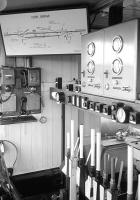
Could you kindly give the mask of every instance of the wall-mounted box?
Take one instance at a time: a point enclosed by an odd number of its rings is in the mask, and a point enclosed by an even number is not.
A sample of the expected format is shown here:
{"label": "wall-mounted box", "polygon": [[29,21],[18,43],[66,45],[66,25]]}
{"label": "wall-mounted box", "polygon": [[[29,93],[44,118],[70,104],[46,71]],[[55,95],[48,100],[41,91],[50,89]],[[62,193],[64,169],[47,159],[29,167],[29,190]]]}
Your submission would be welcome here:
{"label": "wall-mounted box", "polygon": [[2,67],[0,70],[0,84],[3,85],[14,85],[15,83],[15,72],[14,68],[10,67]]}
{"label": "wall-mounted box", "polygon": [[29,87],[34,86],[40,86],[41,84],[41,69],[39,68],[33,69],[35,68],[31,68],[29,69],[28,70],[28,85]]}

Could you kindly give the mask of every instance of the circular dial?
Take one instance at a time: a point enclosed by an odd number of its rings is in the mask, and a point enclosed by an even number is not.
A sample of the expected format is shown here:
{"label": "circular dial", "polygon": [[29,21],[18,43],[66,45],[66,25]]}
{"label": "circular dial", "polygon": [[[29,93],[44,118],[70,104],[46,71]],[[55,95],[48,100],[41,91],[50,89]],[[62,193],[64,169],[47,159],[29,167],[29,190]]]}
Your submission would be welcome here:
{"label": "circular dial", "polygon": [[119,108],[117,111],[116,117],[117,115],[117,119],[120,123],[124,123],[126,119],[126,113],[124,109],[123,108]]}
{"label": "circular dial", "polygon": [[121,51],[123,47],[123,40],[121,36],[115,36],[113,40],[112,45],[113,50],[117,53],[121,52]]}
{"label": "circular dial", "polygon": [[87,71],[91,74],[93,74],[95,70],[95,65],[94,61],[89,61],[89,63],[87,65]]}
{"label": "circular dial", "polygon": [[112,64],[113,64],[112,71],[117,75],[118,75],[122,72],[123,68],[123,63],[121,59],[119,58],[117,59],[115,59]]}
{"label": "circular dial", "polygon": [[88,44],[88,51],[87,51],[90,56],[93,56],[95,52],[95,44],[92,42]]}

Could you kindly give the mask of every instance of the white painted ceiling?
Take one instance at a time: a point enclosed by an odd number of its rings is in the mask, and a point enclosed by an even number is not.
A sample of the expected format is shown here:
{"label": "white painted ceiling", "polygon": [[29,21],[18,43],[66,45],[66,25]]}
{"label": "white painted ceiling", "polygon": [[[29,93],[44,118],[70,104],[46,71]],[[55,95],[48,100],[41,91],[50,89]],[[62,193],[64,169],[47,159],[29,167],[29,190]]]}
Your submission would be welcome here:
{"label": "white painted ceiling", "polygon": [[[124,18],[124,22],[125,21],[135,18],[139,18],[140,16],[140,0],[7,0],[7,6],[3,12],[14,12],[14,11],[18,12],[26,10],[31,10],[46,9],[61,8],[71,6],[88,5],[90,13],[92,12],[93,17],[94,19],[94,11],[101,10],[102,10],[105,8],[114,4],[119,4],[117,3],[123,2],[124,10],[123,14]],[[94,21],[94,25],[100,27],[107,26],[108,20],[108,13],[104,14],[99,12],[99,13]]]}
{"label": "white painted ceiling", "polygon": [[18,10],[29,9],[34,8],[32,9],[39,8],[43,8],[58,7],[58,6],[60,7],[72,5],[83,4],[90,4],[90,5],[94,4],[99,1],[101,0],[7,0],[7,6],[6,10]]}

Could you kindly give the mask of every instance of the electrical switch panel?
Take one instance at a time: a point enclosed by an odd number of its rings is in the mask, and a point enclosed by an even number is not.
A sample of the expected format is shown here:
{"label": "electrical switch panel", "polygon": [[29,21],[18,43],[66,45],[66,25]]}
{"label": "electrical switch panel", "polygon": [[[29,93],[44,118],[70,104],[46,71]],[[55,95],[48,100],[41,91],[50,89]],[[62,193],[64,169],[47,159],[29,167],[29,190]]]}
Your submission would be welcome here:
{"label": "electrical switch panel", "polygon": [[133,20],[128,22],[127,22],[116,25],[105,29],[104,53],[104,96],[114,98],[132,101],[135,101],[136,99],[140,99],[140,70],[139,66],[140,62],[139,49],[139,37],[140,31],[139,24],[139,20]]}
{"label": "electrical switch panel", "polygon": [[40,79],[41,81],[40,77],[41,75],[39,70],[37,69],[32,68],[28,69],[28,85],[29,87],[34,86],[40,86]]}
{"label": "electrical switch panel", "polygon": [[2,67],[0,70],[0,115],[3,116],[25,115],[39,113],[41,112],[41,69],[39,68],[35,68],[15,67],[10,67],[6,66],[8,67]]}
{"label": "electrical switch panel", "polygon": [[137,19],[130,21],[119,24],[82,36],[82,44],[81,67],[81,92],[85,93],[102,96],[130,101],[140,100],[140,47],[140,21]]}
{"label": "electrical switch panel", "polygon": [[0,76],[2,76],[0,78],[1,82],[0,80],[1,85],[14,85],[15,83],[15,72],[14,68],[10,67],[12,68],[6,67],[2,67],[4,68],[1,68]]}
{"label": "electrical switch panel", "polygon": [[103,95],[103,49],[104,35],[104,31],[102,30],[100,31],[95,32],[85,35],[82,36],[82,46],[81,65],[81,91],[85,93],[97,95]]}

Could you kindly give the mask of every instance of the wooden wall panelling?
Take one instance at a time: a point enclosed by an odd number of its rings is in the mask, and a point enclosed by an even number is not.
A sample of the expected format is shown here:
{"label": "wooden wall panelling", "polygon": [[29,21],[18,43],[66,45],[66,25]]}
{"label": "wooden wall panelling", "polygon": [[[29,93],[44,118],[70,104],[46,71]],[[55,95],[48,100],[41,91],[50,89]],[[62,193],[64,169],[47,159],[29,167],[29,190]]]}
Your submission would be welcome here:
{"label": "wooden wall panelling", "polygon": [[32,170],[32,157],[31,153],[32,147],[32,124],[28,123],[24,123],[19,125],[17,126],[19,126],[21,130],[20,145],[21,145],[20,147],[20,151],[19,155],[20,159],[20,165],[18,167],[18,173],[21,174],[19,173],[24,173],[31,172]]}
{"label": "wooden wall panelling", "polygon": [[[63,65],[64,65],[63,69],[65,70],[64,72],[65,76],[65,80],[66,82],[68,81],[72,81],[74,77],[75,78],[78,78],[78,67],[80,60],[80,55],[71,55],[71,57],[67,56],[66,55],[65,63],[63,59]],[[75,142],[76,140],[76,139],[78,131],[78,113],[77,109],[76,109],[69,105],[66,105],[65,110],[65,145],[66,143],[67,132],[71,132],[71,120],[74,120],[75,132]]]}
{"label": "wooden wall panelling", "polygon": [[[52,133],[52,165],[53,166],[55,167],[60,165],[60,162],[58,165],[58,158],[59,156],[61,160],[61,148],[58,147],[62,145],[60,143],[61,135],[61,116],[60,118],[61,112],[61,106],[59,106],[54,102],[52,102]],[[56,77],[60,76],[61,70],[61,57],[60,57],[57,55],[56,57],[52,56],[49,58],[52,59],[51,66],[51,77],[50,75],[51,80],[49,81],[54,82],[55,82]]]}
{"label": "wooden wall panelling", "polygon": [[[73,63],[74,63],[76,64],[72,66],[72,72],[71,70],[72,77],[76,78],[77,79],[78,79],[78,75],[79,65],[81,57],[80,55],[77,55],[73,57],[72,62]],[[72,108],[72,114],[71,118],[74,120],[74,124],[75,136],[75,143],[78,135],[79,124],[78,126],[78,109],[77,109],[73,107]]]}
{"label": "wooden wall panelling", "polygon": [[[71,71],[72,67],[73,66],[72,61],[68,60],[70,59],[69,56],[65,56],[65,59],[63,59],[63,67],[64,81],[64,85],[66,85],[66,82],[71,81],[73,77],[73,75]],[[66,148],[67,136],[67,132],[69,132],[70,134],[71,130],[71,121],[72,117],[71,119],[72,111],[71,106],[67,104],[65,107],[65,146]]]}
{"label": "wooden wall panelling", "polygon": [[52,156],[53,158],[52,151],[52,145],[53,141],[52,130],[52,123],[53,119],[52,108],[52,101],[50,100],[49,93],[49,85],[51,85],[52,84],[48,84],[44,83],[45,86],[42,92],[43,105],[42,109],[41,116],[43,116],[47,117],[47,121],[46,123],[41,125],[42,127],[42,133],[43,139],[42,144],[43,150],[42,148],[43,158],[43,162],[42,164],[44,169],[47,168],[52,168],[53,164],[52,163]]}
{"label": "wooden wall panelling", "polygon": [[[18,156],[17,161],[15,165],[14,173],[17,173],[18,169],[18,164],[19,166],[21,157],[19,156],[20,154],[20,127],[16,124],[12,124],[10,125],[6,125],[4,126],[5,130],[5,138],[2,139],[7,140],[13,143],[17,146],[18,152],[19,153]],[[7,167],[12,167],[13,164],[15,160],[16,156],[16,152],[12,145],[6,142],[5,155],[6,156],[8,157],[6,158],[5,159],[5,160]]]}
{"label": "wooden wall panelling", "polygon": [[[43,147],[42,151],[43,155],[43,168],[52,168],[54,167],[53,162],[53,119],[54,121],[53,114],[53,103],[50,99],[49,92],[49,87],[54,86],[54,81],[55,79],[54,74],[56,73],[55,70],[54,62],[55,58],[52,56],[38,56],[33,58],[33,66],[37,66],[42,68],[41,69],[42,75],[41,73],[42,78],[41,83],[42,81],[42,104],[43,102],[41,114],[42,115],[47,117],[47,121],[46,126],[43,126],[43,138],[42,143]],[[57,72],[57,69],[56,70]]]}
{"label": "wooden wall panelling", "polygon": [[[55,77],[62,76],[64,82],[70,81],[74,77],[78,77],[79,56],[71,55],[51,55],[49,56],[33,56],[33,67],[41,67],[42,71],[42,96],[43,100],[42,113],[37,115],[36,115],[39,120],[41,116],[47,117],[47,121],[44,125],[39,122],[35,123],[18,124],[5,126],[1,126],[1,130],[0,139],[7,139],[13,142],[17,145],[19,152],[18,158],[15,169],[14,173],[17,174],[30,172],[38,170],[46,169],[60,166],[61,160],[61,140],[62,142],[61,133],[61,106],[50,100],[49,93],[49,87],[55,87]],[[78,122],[78,113],[77,109],[67,106],[66,111],[66,129],[68,130],[70,126],[70,120],[74,118],[75,124],[75,131],[77,134]],[[9,150],[5,156],[7,161],[10,165],[10,158],[12,161],[12,151]],[[16,64],[13,58],[6,58],[6,63],[11,66]],[[23,59],[19,58],[16,63],[20,66],[23,66]]]}
{"label": "wooden wall panelling", "polygon": [[[52,113],[53,117],[52,122],[52,141],[53,139],[52,146],[52,156],[53,154],[52,160],[53,166],[56,167],[60,166],[61,162],[61,149],[62,143],[61,145],[62,139],[61,141],[62,136],[62,132],[61,115],[61,105],[59,105],[54,102],[52,104]],[[55,81],[56,77],[61,77],[62,75],[62,56],[58,54],[54,60],[54,56],[53,55],[52,70],[52,81]],[[62,78],[63,80],[63,77]]]}
{"label": "wooden wall panelling", "polygon": [[32,165],[32,170],[35,171],[40,171],[38,170],[42,169],[42,159],[43,161],[42,154],[42,140],[43,142],[42,133],[42,127],[40,123],[41,122],[37,122],[35,123],[31,123],[31,130],[32,136],[31,140],[32,142],[31,147],[32,147],[31,151]]}
{"label": "wooden wall panelling", "polygon": [[52,109],[53,116],[53,120],[52,124],[53,130],[52,135],[53,133],[53,141],[52,145],[53,149],[52,148],[53,152],[52,152],[53,154],[53,166],[56,167],[60,166],[61,162],[61,153],[62,147],[61,149],[62,143],[61,144],[62,140],[62,129],[61,125],[62,127],[61,120],[61,105],[59,105],[54,102],[53,101],[52,107],[53,105],[53,111]]}

